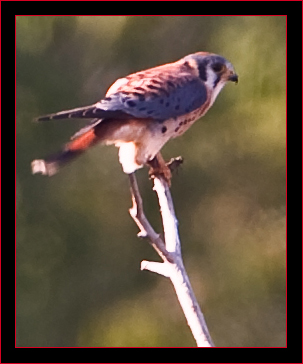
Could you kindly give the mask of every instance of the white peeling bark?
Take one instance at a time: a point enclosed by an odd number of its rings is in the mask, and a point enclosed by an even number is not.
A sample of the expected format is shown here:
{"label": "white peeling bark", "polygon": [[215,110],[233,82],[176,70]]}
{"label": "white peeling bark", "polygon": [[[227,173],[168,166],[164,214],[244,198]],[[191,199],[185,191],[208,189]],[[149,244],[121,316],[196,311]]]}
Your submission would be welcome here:
{"label": "white peeling bark", "polygon": [[156,234],[146,218],[143,209],[142,199],[139,192],[135,175],[131,173],[130,178],[133,206],[130,210],[130,214],[139,227],[141,232],[137,235],[148,237],[151,243],[162,259],[164,263],[145,261],[141,261],[141,269],[157,273],[170,279],[174,287],[180,304],[198,347],[214,347],[205,320],[195,296],[183,263],[181,251],[181,245],[178,230],[178,223],[175,213],[171,194],[167,182],[161,177],[154,177],[154,190],[157,192],[162,217],[165,240],[165,244],[161,238],[160,235]]}

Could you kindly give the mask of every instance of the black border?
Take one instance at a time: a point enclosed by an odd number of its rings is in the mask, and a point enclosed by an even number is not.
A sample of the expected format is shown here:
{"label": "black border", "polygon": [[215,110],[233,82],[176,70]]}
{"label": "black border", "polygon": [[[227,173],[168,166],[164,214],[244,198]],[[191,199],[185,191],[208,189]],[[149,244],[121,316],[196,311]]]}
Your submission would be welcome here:
{"label": "black border", "polygon": [[[157,2],[122,1],[116,2],[84,1],[1,1],[2,72],[11,75],[2,80],[3,87],[2,98],[2,119],[3,135],[13,135],[13,131],[7,134],[8,125],[12,126],[12,110],[14,110],[14,79],[15,15],[65,15],[92,15],[105,15],[104,11],[109,15],[124,15],[145,15],[148,10],[157,15],[287,15],[287,31],[288,39],[296,39],[295,46],[288,42],[288,74],[288,83],[294,79],[296,87],[302,78],[300,70],[302,63],[301,55],[302,33],[302,1],[221,1]],[[1,311],[2,315],[1,336],[1,363],[52,363],[68,361],[70,363],[89,363],[112,362],[129,363],[144,362],[148,363],[165,362],[172,362],[177,363],[185,361],[189,363],[216,362],[222,362],[222,357],[226,363],[256,363],[260,362],[281,363],[302,363],[302,338],[297,335],[302,332],[302,319],[300,319],[302,310],[301,293],[299,288],[297,297],[291,297],[289,285],[288,292],[288,307],[292,308],[288,315],[288,348],[239,348],[222,348],[218,350],[199,352],[194,352],[189,348],[182,348],[188,352],[180,352],[181,348],[174,350],[163,348],[104,348],[102,352],[93,353],[86,348],[73,348],[78,350],[63,351],[64,348],[36,348],[15,348],[15,337],[14,326],[15,318],[14,285],[14,266],[15,248],[13,242],[7,240],[7,233],[2,245],[2,298]],[[290,255],[292,248],[289,241],[288,246],[288,259],[291,255],[292,260],[288,267],[288,279],[292,275],[293,267],[301,267],[301,254]],[[13,185],[9,180],[10,172],[12,168],[12,161],[7,162],[7,149],[2,160],[2,170],[8,178],[3,182],[6,192],[6,184]],[[300,272],[298,269],[295,276],[295,286],[301,288]],[[292,101],[291,94],[288,98],[288,112]],[[11,101],[13,107],[7,107]]]}

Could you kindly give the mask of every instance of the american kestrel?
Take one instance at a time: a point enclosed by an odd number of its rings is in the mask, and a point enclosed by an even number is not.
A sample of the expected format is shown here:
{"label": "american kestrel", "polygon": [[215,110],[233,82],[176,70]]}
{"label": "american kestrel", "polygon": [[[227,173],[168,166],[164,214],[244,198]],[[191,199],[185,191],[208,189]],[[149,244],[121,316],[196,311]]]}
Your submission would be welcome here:
{"label": "american kestrel", "polygon": [[112,144],[119,148],[119,159],[125,173],[130,174],[147,164],[153,165],[153,161],[157,161],[156,165],[164,170],[164,174],[169,180],[169,174],[160,153],[161,149],[169,139],[182,135],[193,123],[207,112],[214,102],[217,96],[227,81],[238,82],[238,77],[231,63],[221,56],[205,52],[198,52],[189,55],[173,63],[166,64],[129,75],[116,81],[108,90],[105,97],[93,105],[55,113],[39,117],[36,121],[42,121],[73,118],[79,118],[92,119],[89,124],[76,133],[64,147],[62,151],[43,160],[33,160],[32,165],[33,173],[40,173],[51,176],[57,172],[59,167],[81,154],[90,147],[100,142],[107,145]]}

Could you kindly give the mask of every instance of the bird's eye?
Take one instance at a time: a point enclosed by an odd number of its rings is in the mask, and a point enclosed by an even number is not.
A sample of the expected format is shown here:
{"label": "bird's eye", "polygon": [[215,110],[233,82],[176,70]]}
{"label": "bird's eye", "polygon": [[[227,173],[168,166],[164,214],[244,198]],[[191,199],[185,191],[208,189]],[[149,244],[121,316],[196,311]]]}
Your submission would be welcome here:
{"label": "bird's eye", "polygon": [[212,70],[213,68],[214,72],[219,73],[223,71],[224,71],[225,67],[226,66],[222,63],[216,62],[218,63],[214,63],[212,66]]}

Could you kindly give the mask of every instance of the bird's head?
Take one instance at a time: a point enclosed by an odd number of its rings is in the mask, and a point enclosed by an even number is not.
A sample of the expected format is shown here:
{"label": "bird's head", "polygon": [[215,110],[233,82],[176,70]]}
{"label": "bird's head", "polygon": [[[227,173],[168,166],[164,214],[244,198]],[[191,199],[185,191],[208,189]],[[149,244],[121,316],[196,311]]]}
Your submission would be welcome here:
{"label": "bird's head", "polygon": [[207,88],[211,94],[211,105],[215,100],[215,99],[227,81],[238,82],[238,76],[235,72],[233,65],[223,57],[212,53],[204,52],[198,52],[187,56],[182,59],[196,69],[199,77],[205,84]]}

